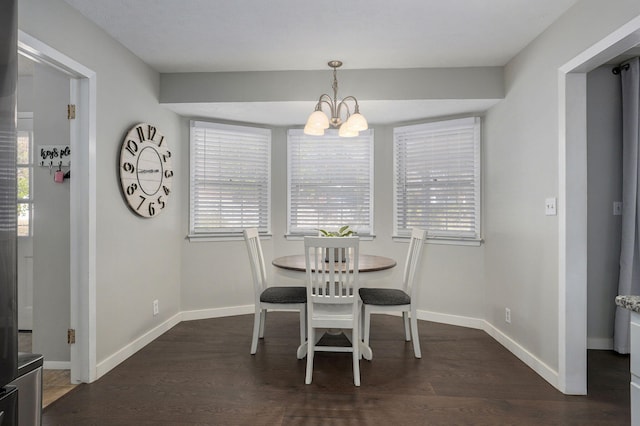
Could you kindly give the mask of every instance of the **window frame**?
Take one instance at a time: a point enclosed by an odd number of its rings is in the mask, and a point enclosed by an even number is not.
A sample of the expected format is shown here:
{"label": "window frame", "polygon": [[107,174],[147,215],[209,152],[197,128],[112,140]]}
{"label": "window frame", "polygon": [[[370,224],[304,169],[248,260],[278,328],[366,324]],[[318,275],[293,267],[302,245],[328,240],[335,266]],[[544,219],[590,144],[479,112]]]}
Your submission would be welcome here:
{"label": "window frame", "polygon": [[[215,122],[191,120],[189,136],[190,159],[189,182],[189,232],[188,237],[190,241],[237,240],[244,238],[242,232],[244,228],[258,228],[262,236],[271,236],[271,194],[272,166],[271,162],[272,140],[272,133],[271,129],[254,126],[224,124]],[[254,139],[252,143],[258,144],[263,143],[267,146],[262,148],[265,155],[260,160],[265,166],[262,177],[264,180],[261,186],[265,192],[258,191],[258,196],[263,202],[258,201],[259,209],[266,217],[259,218],[257,223],[264,223],[264,227],[253,223],[241,223],[237,226],[227,228],[221,227],[219,231],[214,231],[210,229],[206,231],[197,230],[194,207],[197,202],[195,191],[197,179],[196,172],[197,150],[195,146],[195,128],[208,130],[214,132],[218,132],[222,135],[236,134]],[[221,149],[230,148],[231,140],[221,142]],[[251,176],[240,176],[248,178],[261,178],[259,174]],[[238,152],[239,147],[233,146],[234,152]]]}
{"label": "window frame", "polygon": [[[287,136],[287,212],[286,239],[300,239],[307,235],[318,235],[318,228],[302,228],[302,231],[298,231],[292,222],[293,220],[292,181],[292,177],[295,172],[292,162],[292,143],[304,142],[321,143],[326,144],[329,139],[334,142],[338,142],[343,146],[354,140],[355,138],[346,138],[338,136],[338,130],[334,129],[325,130],[325,136],[313,136],[305,135],[302,129],[289,129]],[[358,224],[349,223],[335,224],[330,226],[328,230],[333,231],[337,230],[340,226],[349,225],[363,239],[371,239],[375,236],[374,229],[374,208],[375,204],[374,195],[374,187],[375,177],[374,170],[375,136],[372,128],[362,132],[356,137],[360,139],[366,138],[368,143],[368,170],[367,174],[368,186],[367,197],[369,201],[368,211],[365,215],[368,221],[368,229],[364,228]],[[336,152],[336,158],[340,158],[341,152]],[[324,228],[327,225],[318,225]]]}
{"label": "window frame", "polygon": [[[402,226],[399,216],[399,204],[401,198],[406,200],[399,181],[400,176],[399,143],[406,143],[406,137],[415,136],[419,134],[424,135],[425,140],[429,136],[436,138],[435,134],[444,130],[460,128],[472,133],[471,141],[472,147],[467,146],[466,149],[473,149],[473,189],[466,188],[468,192],[473,192],[473,234],[469,231],[462,232],[449,230],[435,230],[426,223],[429,219],[423,219],[423,223],[418,226],[426,229],[429,242],[434,243],[464,245],[478,245],[482,244],[481,229],[481,215],[482,211],[481,196],[481,117],[466,117],[462,118],[435,121],[407,126],[394,127],[393,132],[393,239],[404,240],[410,237],[410,228]],[[426,170],[419,170],[413,167],[412,171],[416,171],[426,178]],[[422,153],[423,158],[430,154]],[[410,209],[405,207],[405,211]]]}

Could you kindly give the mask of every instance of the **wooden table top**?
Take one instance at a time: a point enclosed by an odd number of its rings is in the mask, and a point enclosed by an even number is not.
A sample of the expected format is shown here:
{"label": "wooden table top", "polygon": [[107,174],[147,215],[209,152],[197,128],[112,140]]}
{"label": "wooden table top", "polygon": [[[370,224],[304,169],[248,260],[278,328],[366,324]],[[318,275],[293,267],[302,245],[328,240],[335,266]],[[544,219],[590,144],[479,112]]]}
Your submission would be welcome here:
{"label": "wooden table top", "polygon": [[[361,254],[359,256],[359,273],[380,271],[392,268],[396,266],[396,261],[391,258],[380,256]],[[306,272],[305,256],[302,254],[298,255],[283,256],[276,258],[272,261],[273,266],[288,270]]]}

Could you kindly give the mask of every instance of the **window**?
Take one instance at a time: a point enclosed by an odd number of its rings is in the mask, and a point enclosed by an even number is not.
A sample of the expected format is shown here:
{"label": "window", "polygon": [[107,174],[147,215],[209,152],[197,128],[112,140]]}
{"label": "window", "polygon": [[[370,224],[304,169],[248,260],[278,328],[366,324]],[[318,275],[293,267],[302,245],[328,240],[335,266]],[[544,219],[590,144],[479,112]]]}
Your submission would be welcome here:
{"label": "window", "polygon": [[17,216],[18,220],[17,233],[18,237],[28,237],[32,235],[33,213],[33,197],[32,188],[33,166],[33,126],[31,118],[21,118],[18,120],[17,153],[16,165],[17,171]]}
{"label": "window", "polygon": [[480,119],[475,117],[394,128],[394,236],[408,237],[413,227],[426,229],[430,238],[480,241]]}
{"label": "window", "polygon": [[338,136],[337,131],[326,131],[325,136],[306,136],[300,128],[288,131],[288,235],[317,235],[319,229],[336,230],[344,225],[348,225],[361,236],[373,235],[373,130],[362,131],[358,137],[343,138]]}
{"label": "window", "polygon": [[240,236],[244,228],[257,228],[262,233],[270,233],[270,191],[271,131],[267,129],[192,121],[190,128],[190,237],[205,236]]}

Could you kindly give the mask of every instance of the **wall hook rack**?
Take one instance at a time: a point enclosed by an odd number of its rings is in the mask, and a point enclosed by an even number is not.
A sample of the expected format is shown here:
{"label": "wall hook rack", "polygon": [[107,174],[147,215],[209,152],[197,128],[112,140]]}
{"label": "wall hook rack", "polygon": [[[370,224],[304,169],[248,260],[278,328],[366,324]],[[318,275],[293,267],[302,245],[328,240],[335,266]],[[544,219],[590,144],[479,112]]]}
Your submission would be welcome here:
{"label": "wall hook rack", "polygon": [[71,159],[71,151],[69,145],[42,145],[38,147],[39,166],[47,166],[51,168],[56,164],[59,168],[64,167],[69,167]]}

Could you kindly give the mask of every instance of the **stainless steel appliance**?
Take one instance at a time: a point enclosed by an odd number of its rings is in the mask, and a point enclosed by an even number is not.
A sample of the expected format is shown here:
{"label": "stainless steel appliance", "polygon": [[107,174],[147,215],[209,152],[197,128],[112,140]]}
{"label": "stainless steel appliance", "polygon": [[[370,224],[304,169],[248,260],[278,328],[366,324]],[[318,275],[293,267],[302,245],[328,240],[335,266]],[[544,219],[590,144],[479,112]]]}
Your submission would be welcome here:
{"label": "stainless steel appliance", "polygon": [[17,18],[18,0],[1,0],[0,5],[0,426],[18,426],[17,395],[17,388],[8,385],[17,377],[18,363],[17,294],[16,242],[17,238],[16,179],[16,136],[17,78]]}
{"label": "stainless steel appliance", "polygon": [[43,375],[43,356],[39,354],[25,353],[18,353],[18,377],[10,384],[18,389],[18,414],[20,426],[41,426],[42,409]]}

